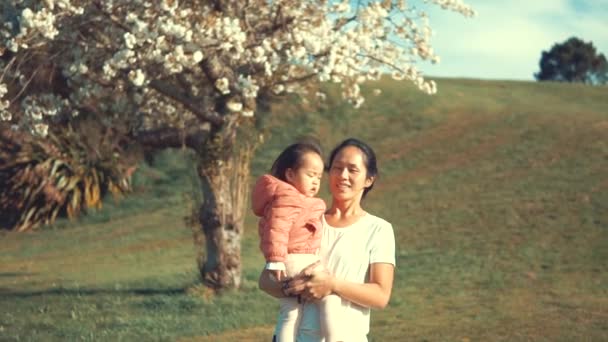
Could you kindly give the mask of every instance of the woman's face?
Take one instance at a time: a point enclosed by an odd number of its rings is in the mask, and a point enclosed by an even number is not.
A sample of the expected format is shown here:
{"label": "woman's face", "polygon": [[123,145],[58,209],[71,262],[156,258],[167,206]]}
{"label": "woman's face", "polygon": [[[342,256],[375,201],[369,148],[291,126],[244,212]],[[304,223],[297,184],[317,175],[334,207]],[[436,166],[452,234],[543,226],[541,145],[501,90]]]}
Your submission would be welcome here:
{"label": "woman's face", "polygon": [[364,189],[372,185],[374,180],[373,177],[367,177],[367,169],[364,161],[365,156],[359,148],[352,146],[348,146],[341,149],[334,158],[329,171],[329,180],[330,192],[335,200],[345,200],[356,199],[360,200],[363,194]]}

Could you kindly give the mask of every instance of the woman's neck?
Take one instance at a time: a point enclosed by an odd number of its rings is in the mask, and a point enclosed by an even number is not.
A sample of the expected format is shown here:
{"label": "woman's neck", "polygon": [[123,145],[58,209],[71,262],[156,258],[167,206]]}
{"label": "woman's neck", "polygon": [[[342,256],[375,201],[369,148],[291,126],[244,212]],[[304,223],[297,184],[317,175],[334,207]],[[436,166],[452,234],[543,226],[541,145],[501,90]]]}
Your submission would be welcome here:
{"label": "woman's neck", "polygon": [[359,200],[355,200],[351,201],[345,201],[337,203],[334,201],[331,207],[328,211],[326,215],[326,219],[331,226],[336,227],[344,227],[349,225],[355,222],[366,213],[361,206]]}

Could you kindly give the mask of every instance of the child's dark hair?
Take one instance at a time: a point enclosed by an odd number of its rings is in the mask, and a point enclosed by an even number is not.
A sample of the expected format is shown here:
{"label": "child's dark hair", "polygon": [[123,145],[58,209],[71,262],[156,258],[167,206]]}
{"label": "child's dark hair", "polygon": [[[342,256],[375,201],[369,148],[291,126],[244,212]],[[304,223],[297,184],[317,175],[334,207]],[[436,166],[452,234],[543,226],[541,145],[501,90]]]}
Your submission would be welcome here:
{"label": "child's dark hair", "polygon": [[[377,177],[379,173],[377,163],[376,155],[373,149],[368,145],[362,141],[358,139],[354,138],[348,138],[342,142],[332,150],[329,158],[329,162],[327,165],[327,170],[330,170],[336,156],[341,150],[347,147],[352,146],[358,148],[362,153],[363,157],[363,161],[365,165],[367,170],[366,177]],[[363,194],[363,199],[369,191],[373,188],[375,181],[370,187],[365,188]]]}
{"label": "child's dark hair", "polygon": [[285,176],[287,169],[297,169],[301,164],[303,155],[310,152],[318,154],[322,159],[322,153],[320,145],[312,139],[306,139],[293,144],[284,149],[274,162],[271,168],[270,173],[275,177],[283,181],[287,182],[286,176]]}

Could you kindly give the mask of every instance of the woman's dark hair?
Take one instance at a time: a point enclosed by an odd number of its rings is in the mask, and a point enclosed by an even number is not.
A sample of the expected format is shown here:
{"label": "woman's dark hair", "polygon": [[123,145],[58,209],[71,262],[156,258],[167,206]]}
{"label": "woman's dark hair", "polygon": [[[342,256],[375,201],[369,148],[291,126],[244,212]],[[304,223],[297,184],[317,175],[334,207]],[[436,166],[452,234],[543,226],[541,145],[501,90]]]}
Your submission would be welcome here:
{"label": "woman's dark hair", "polygon": [[310,152],[318,154],[322,159],[322,153],[320,145],[312,139],[309,139],[300,141],[289,146],[277,157],[272,166],[270,172],[273,176],[283,181],[287,182],[285,174],[288,169],[297,169],[301,164],[302,158],[305,154]]}
{"label": "woman's dark hair", "polygon": [[[329,158],[329,162],[327,165],[327,170],[331,169],[331,167],[337,154],[343,149],[347,147],[352,146],[358,148],[362,153],[363,157],[363,161],[365,165],[367,170],[366,174],[366,178],[373,177],[377,178],[379,173],[378,171],[376,155],[373,149],[368,145],[362,141],[358,139],[354,138],[348,138],[342,142],[332,150]],[[369,187],[365,188],[363,194],[363,199],[370,190],[374,187],[375,181]]]}

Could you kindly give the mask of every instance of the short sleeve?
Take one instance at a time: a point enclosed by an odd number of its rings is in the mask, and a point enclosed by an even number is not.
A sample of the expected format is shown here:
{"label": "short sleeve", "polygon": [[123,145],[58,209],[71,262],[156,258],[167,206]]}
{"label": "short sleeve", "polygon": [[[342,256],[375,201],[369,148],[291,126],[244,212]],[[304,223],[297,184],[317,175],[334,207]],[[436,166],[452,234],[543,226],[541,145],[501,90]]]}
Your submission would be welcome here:
{"label": "short sleeve", "polygon": [[393,265],[396,265],[395,254],[395,243],[394,232],[391,224],[383,221],[374,234],[370,254],[370,263],[389,263]]}

